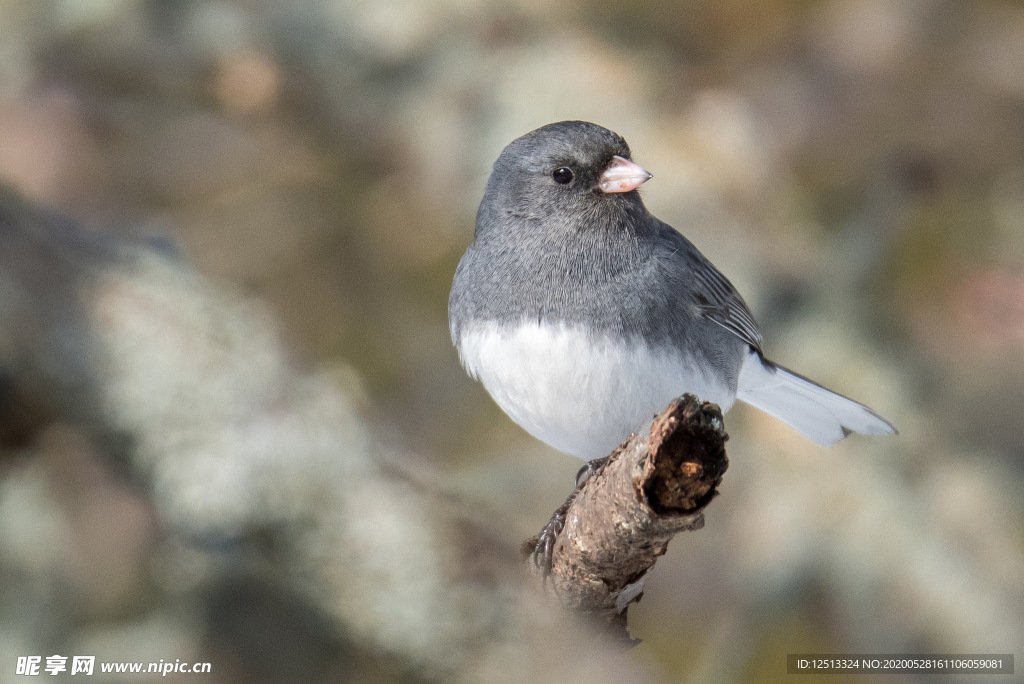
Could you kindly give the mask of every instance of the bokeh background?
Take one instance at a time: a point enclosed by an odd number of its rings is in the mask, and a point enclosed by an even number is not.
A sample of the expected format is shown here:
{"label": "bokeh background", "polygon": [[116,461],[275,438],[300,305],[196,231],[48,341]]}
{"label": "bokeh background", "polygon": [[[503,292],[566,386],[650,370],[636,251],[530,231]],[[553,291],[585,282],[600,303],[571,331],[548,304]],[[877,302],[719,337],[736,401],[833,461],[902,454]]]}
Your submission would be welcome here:
{"label": "bokeh background", "polygon": [[[267,303],[296,359],[327,371],[356,404],[375,438],[437,478],[514,543],[535,532],[564,496],[580,463],[539,444],[510,422],[462,372],[447,333],[446,296],[493,159],[508,141],[544,123],[571,118],[593,120],[622,134],[653,179],[642,190],[651,211],[686,234],[740,289],[763,327],[767,355],[875,408],[901,428],[898,439],[853,437],[828,451],[744,406],[727,414],[731,466],[702,531],[675,539],[630,615],[634,635],[644,640],[628,657],[652,681],[782,681],[787,652],[883,652],[1024,653],[1024,171],[1024,3],[1006,1],[910,0],[612,2],[447,0],[210,0],[6,0],[0,3],[0,180],[28,200],[72,218],[101,239],[150,246]],[[5,459],[0,497],[0,681],[14,681],[12,650],[39,643],[74,643],[174,658],[196,639],[184,604],[168,599],[159,566],[176,553],[163,536],[160,515],[68,421],[52,421]],[[273,674],[250,672],[230,644],[212,652],[213,672],[200,681],[272,681]],[[33,604],[23,587],[56,578],[63,592]],[[299,638],[275,647],[302,650]]]}

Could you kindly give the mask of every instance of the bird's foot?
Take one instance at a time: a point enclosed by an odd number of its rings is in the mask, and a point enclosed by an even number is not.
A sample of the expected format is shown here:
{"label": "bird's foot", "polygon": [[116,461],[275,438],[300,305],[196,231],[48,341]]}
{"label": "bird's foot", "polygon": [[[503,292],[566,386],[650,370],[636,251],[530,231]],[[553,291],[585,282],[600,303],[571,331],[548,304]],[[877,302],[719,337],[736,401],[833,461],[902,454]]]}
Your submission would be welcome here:
{"label": "bird's foot", "polygon": [[[608,456],[589,461],[577,472],[575,488],[565,501],[552,515],[549,521],[535,538],[528,541],[526,551],[531,554],[534,565],[542,571],[545,583],[551,572],[553,551],[555,542],[564,527],[567,513],[572,504],[589,479],[601,470],[608,461]],[[528,548],[532,542],[532,551]]]}
{"label": "bird's foot", "polygon": [[534,565],[542,571],[545,584],[551,572],[554,545],[558,535],[564,527],[566,514],[579,490],[574,490],[566,500],[552,515],[535,539],[527,543],[534,542],[531,554]]}
{"label": "bird's foot", "polygon": [[611,456],[606,456],[588,461],[578,472],[576,476],[576,485],[574,494],[579,492],[583,487],[589,478],[596,474],[606,465]]}

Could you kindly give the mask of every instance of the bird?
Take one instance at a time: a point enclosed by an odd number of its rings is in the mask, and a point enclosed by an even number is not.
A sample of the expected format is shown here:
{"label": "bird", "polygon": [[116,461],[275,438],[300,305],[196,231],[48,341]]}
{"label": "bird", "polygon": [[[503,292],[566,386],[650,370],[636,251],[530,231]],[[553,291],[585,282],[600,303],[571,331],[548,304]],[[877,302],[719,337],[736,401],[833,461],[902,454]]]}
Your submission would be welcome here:
{"label": "bird", "polygon": [[737,399],[777,418],[820,445],[831,445],[854,432],[872,435],[896,434],[895,426],[876,412],[764,357],[760,327],[737,289],[686,237],[648,211],[637,189],[654,176],[632,160],[629,146],[621,136],[597,124],[580,120],[547,124],[510,142],[496,159],[478,210],[473,239],[457,265],[449,298],[449,328],[461,362],[470,376],[478,380],[507,415],[533,436],[562,452],[590,461],[607,455],[674,398],[689,392],[728,411]]}

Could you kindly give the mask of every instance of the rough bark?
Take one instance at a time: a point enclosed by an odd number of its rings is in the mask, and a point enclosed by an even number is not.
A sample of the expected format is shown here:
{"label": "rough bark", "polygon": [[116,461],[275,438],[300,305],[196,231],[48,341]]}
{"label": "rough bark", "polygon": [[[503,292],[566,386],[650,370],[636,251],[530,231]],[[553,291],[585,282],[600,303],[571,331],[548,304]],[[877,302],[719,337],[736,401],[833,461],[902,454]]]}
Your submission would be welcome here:
{"label": "rough bark", "polygon": [[[728,465],[721,410],[688,394],[672,402],[653,422],[649,433],[636,433],[612,453],[604,466],[586,480],[565,511],[565,524],[554,543],[549,574],[542,566],[533,570],[568,610],[585,615],[608,628],[615,637],[629,640],[626,622],[628,606],[641,597],[644,580],[659,556],[664,554],[671,539],[679,532],[696,530],[704,526],[703,510],[717,494],[717,488]],[[523,544],[532,549],[537,537]]]}

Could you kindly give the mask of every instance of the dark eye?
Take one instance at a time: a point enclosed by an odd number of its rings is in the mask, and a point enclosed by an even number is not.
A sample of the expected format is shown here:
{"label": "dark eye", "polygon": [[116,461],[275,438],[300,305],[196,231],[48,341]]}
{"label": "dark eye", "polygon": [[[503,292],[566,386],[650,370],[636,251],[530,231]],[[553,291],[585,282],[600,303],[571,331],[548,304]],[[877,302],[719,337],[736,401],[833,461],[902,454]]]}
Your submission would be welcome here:
{"label": "dark eye", "polygon": [[555,181],[560,184],[569,184],[573,179],[573,173],[569,168],[561,167],[552,172],[552,176]]}

